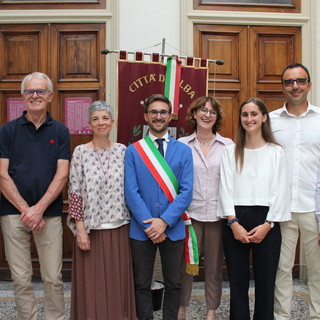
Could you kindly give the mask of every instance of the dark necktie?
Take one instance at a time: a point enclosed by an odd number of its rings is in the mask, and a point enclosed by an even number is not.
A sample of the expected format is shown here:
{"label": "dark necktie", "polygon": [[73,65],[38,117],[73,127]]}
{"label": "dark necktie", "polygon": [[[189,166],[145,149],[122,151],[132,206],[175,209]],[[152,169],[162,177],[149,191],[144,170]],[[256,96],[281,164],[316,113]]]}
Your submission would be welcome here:
{"label": "dark necktie", "polygon": [[155,139],[155,140],[158,144],[158,149],[160,153],[162,156],[163,158],[164,156],[163,141],[166,139],[162,138],[160,139]]}

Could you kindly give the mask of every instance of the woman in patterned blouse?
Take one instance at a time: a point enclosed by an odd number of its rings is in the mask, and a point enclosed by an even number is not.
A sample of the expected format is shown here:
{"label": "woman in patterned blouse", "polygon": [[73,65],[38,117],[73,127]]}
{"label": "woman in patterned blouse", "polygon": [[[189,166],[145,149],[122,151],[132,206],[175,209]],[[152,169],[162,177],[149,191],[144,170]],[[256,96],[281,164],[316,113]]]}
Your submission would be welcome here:
{"label": "woman in patterned blouse", "polygon": [[89,106],[88,113],[89,125],[92,130],[93,138],[89,143],[77,146],[74,151],[70,169],[68,225],[75,236],[73,255],[71,304],[71,319],[76,320],[88,319],[105,320],[111,320],[136,319],[136,315],[130,244],[128,235],[130,215],[124,199],[124,162],[125,146],[119,143],[110,142],[109,135],[114,123],[114,115],[112,107],[103,101],[96,101]]}

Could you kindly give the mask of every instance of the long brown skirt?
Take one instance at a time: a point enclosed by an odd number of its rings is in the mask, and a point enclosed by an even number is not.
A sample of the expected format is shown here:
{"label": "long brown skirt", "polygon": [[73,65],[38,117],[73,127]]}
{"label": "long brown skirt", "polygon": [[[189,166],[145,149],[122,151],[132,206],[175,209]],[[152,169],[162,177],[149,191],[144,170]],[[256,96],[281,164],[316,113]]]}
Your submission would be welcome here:
{"label": "long brown skirt", "polygon": [[90,235],[91,251],[81,251],[74,240],[71,293],[71,320],[136,320],[136,314],[134,288],[130,243],[128,234],[130,226],[126,225],[115,229],[105,230],[91,230]]}

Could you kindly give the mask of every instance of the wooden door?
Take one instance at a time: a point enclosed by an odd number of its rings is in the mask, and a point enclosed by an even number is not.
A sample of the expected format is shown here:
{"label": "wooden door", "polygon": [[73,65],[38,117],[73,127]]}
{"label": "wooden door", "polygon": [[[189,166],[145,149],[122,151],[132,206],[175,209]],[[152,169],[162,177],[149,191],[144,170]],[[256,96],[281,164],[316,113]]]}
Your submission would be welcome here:
{"label": "wooden door", "polygon": [[[30,24],[26,25],[0,25],[0,52],[1,56],[0,81],[0,103],[2,107],[0,113],[0,124],[7,122],[8,112],[8,106],[14,106],[15,99],[20,98],[20,83],[24,76],[35,71],[47,73],[53,81],[54,93],[54,98],[49,107],[49,111],[54,118],[65,123],[65,105],[68,98],[80,99],[89,97],[92,101],[105,99],[105,57],[99,53],[105,45],[105,24]],[[64,225],[63,269],[64,279],[70,279],[73,236],[66,225],[66,218],[68,207],[66,187],[63,193],[64,204],[63,227]],[[8,279],[10,274],[6,260],[3,245],[2,236],[0,233],[0,279]],[[87,135],[71,135],[72,150],[79,144],[88,142],[91,137]],[[32,256],[35,276],[39,276],[39,266],[35,248],[32,244]]]}
{"label": "wooden door", "polygon": [[282,106],[284,102],[284,97],[282,93],[281,76],[283,69],[289,64],[295,62],[301,62],[301,29],[297,27],[279,27],[259,26],[194,24],[194,54],[199,57],[213,59],[224,59],[224,65],[220,66],[210,63],[209,80],[209,94],[218,97],[223,106],[224,120],[221,134],[234,139],[236,135],[238,116],[238,109],[241,102],[250,97],[258,97],[265,101],[270,111]]}
{"label": "wooden door", "polygon": [[[295,62],[301,62],[301,29],[297,27],[282,27],[260,26],[194,24],[194,53],[197,57],[213,59],[224,59],[224,65],[220,66],[210,63],[209,78],[209,95],[216,96],[222,105],[224,117],[221,134],[232,139],[236,138],[238,123],[238,110],[241,102],[250,97],[259,97],[265,102],[270,112],[283,106],[285,99],[282,91],[281,78],[283,69],[288,65]],[[299,244],[298,246],[295,259],[294,276],[299,277]],[[224,278],[226,278],[226,270],[224,266]]]}

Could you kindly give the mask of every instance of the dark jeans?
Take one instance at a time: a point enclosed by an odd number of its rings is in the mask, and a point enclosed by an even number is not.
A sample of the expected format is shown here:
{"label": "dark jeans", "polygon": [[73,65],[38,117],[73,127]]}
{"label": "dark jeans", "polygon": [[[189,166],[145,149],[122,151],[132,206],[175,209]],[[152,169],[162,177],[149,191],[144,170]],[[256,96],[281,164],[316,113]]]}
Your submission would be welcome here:
{"label": "dark jeans", "polygon": [[151,288],[155,257],[157,249],[158,247],[160,253],[165,289],[163,307],[163,320],[170,320],[177,319],[178,309],[179,311],[181,288],[181,265],[183,253],[183,240],[177,241],[172,241],[168,238],[160,244],[154,244],[151,240],[141,241],[131,239],[132,253],[135,284],[136,303],[138,319],[141,320],[148,320],[153,319],[153,308]]}
{"label": "dark jeans", "polygon": [[[255,299],[254,320],[273,320],[275,279],[279,260],[281,243],[281,235],[279,223],[275,223],[273,228],[272,228],[261,243],[257,244],[252,243],[248,244],[244,244],[234,238],[231,228],[224,224],[223,230],[223,241],[229,276],[231,297],[230,304],[230,320],[250,320],[249,303],[248,291],[249,287],[250,252],[252,252],[252,262],[255,285]],[[268,207],[260,206],[236,206],[236,215],[239,220],[241,225],[248,231],[259,225],[264,223],[268,212]]]}

